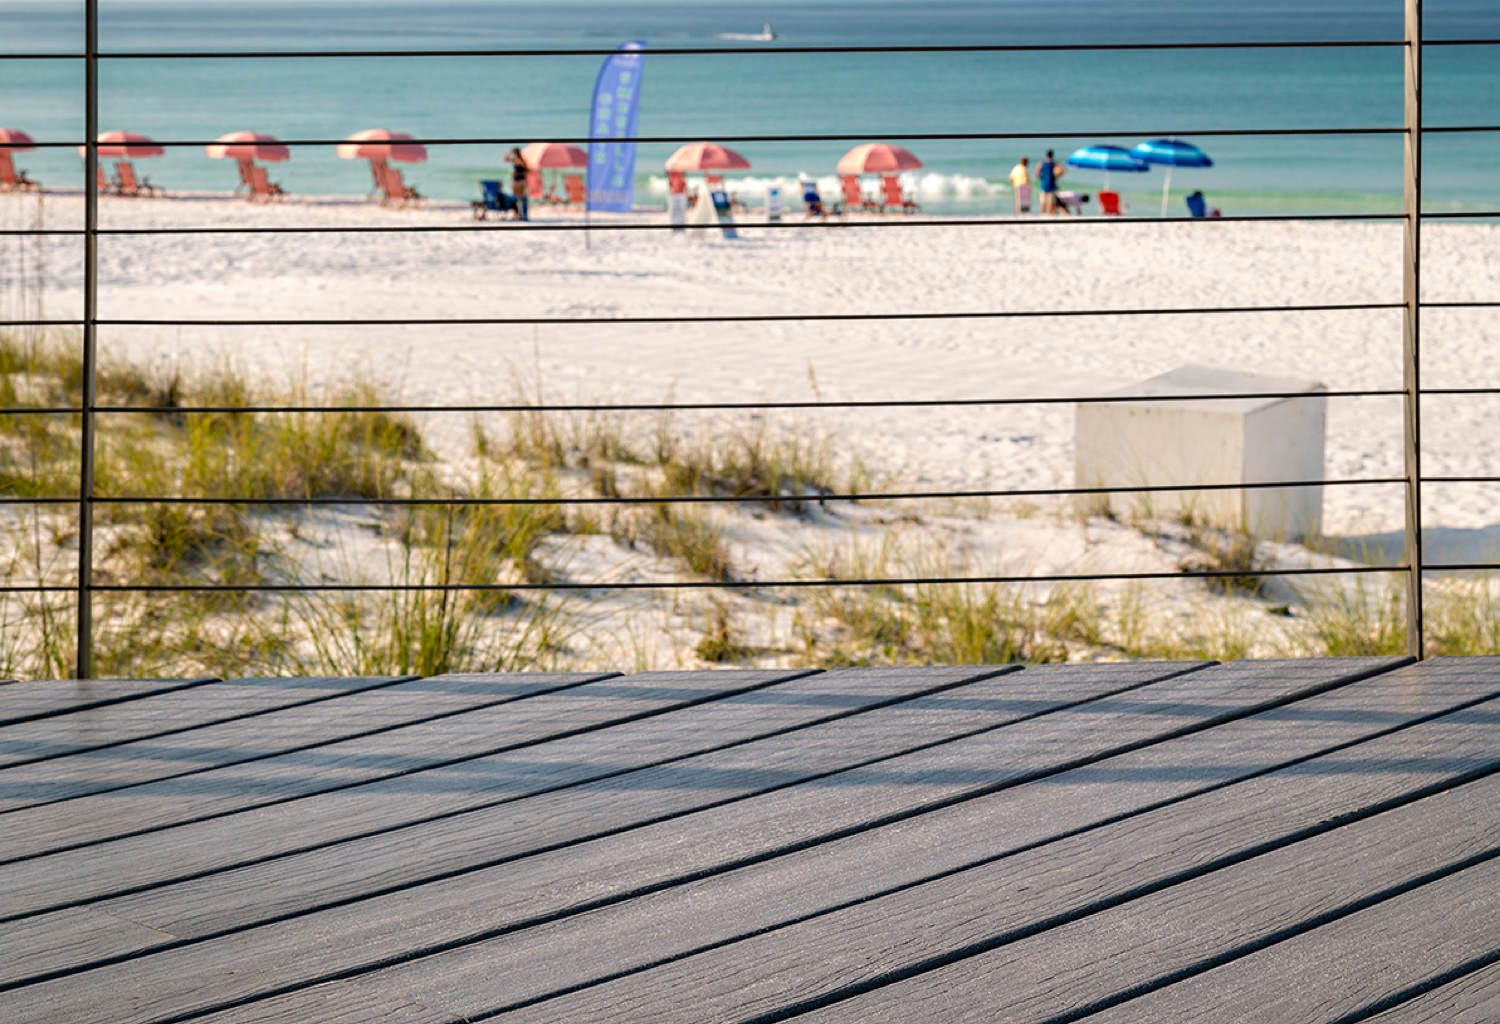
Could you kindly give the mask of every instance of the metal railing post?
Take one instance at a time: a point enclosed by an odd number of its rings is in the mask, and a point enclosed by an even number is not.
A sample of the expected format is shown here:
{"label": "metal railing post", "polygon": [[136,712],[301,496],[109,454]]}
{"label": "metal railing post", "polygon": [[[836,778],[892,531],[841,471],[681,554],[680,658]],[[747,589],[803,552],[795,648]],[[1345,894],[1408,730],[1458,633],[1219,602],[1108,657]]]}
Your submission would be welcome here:
{"label": "metal railing post", "polygon": [[1420,354],[1420,276],[1422,137],[1422,0],[1405,0],[1405,127],[1403,191],[1405,219],[1404,230],[1403,341],[1404,393],[1404,457],[1406,478],[1405,547],[1408,568],[1406,642],[1408,653],[1420,659],[1424,654],[1423,597],[1424,593],[1421,483]]}
{"label": "metal railing post", "polygon": [[79,679],[93,678],[93,550],[95,479],[95,409],[97,402],[97,267],[99,175],[98,128],[98,0],[85,0],[85,199],[84,206],[83,327],[81,369],[81,407],[77,593],[77,630],[76,675]]}

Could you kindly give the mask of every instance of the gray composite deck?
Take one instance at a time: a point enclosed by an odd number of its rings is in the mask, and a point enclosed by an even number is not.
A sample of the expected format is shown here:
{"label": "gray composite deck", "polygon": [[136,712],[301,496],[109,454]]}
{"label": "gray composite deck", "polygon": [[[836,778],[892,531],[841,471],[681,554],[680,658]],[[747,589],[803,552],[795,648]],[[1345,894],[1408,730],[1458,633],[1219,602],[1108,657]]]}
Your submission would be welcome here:
{"label": "gray composite deck", "polygon": [[1093,1022],[1210,1021],[1341,1022],[1500,1022],[1500,658],[896,669],[6,684],[0,694],[0,1021],[80,1024],[445,1022]]}

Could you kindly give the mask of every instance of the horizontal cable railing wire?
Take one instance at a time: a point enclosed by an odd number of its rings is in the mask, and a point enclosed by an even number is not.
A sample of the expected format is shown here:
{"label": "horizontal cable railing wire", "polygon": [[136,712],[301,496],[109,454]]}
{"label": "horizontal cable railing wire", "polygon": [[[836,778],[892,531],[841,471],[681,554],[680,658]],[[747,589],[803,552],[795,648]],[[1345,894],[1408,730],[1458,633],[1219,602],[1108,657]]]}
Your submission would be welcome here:
{"label": "horizontal cable railing wire", "polygon": [[[1240,491],[1405,484],[1404,476],[1342,479],[1053,488],[1030,488],[889,492],[786,492],[755,494],[713,493],[706,494],[526,497],[489,498],[451,495],[439,497],[368,497],[340,496],[280,497],[146,496],[93,496],[94,505],[147,505],[307,507],[522,507],[714,504],[823,504],[833,502],[866,503],[932,500],[969,500],[1028,497],[1068,497],[1211,491]],[[78,496],[22,496],[0,495],[0,505],[47,505],[76,504]]]}
{"label": "horizontal cable railing wire", "polygon": [[[1113,226],[1134,227],[1167,223],[1200,225],[1240,223],[1405,221],[1406,213],[1371,211],[1359,213],[1238,215],[1204,218],[1185,216],[1136,216],[1125,218],[1068,217],[1045,221],[1034,218],[995,217],[983,218],[940,218],[906,217],[891,220],[741,221],[739,227],[780,231],[797,231],[1018,226],[1023,227]],[[358,234],[431,234],[481,232],[560,233],[657,232],[687,231],[712,233],[723,230],[717,223],[680,225],[610,221],[550,223],[496,221],[470,224],[302,225],[263,227],[236,225],[99,228],[93,233],[97,236]],[[0,237],[83,237],[85,229],[56,228],[34,229],[0,229]],[[1423,212],[1422,219],[1500,219],[1500,210]]]}
{"label": "horizontal cable railing wire", "polygon": [[[1044,53],[1073,52],[1373,48],[1400,48],[1407,45],[1404,39],[1358,39],[1350,40],[1301,40],[1084,42],[1078,43],[996,44],[990,43],[952,44],[790,45],[773,47],[719,46],[678,46],[652,47],[648,52],[654,56],[712,56],[747,55],[762,57],[813,54],[819,55],[864,54]],[[177,60],[387,58],[538,57],[593,57],[614,55],[616,49],[586,48],[510,48],[346,49],[175,51],[171,50],[101,51],[94,57],[99,60]],[[21,52],[0,55],[0,59],[88,59],[86,54]]]}
{"label": "horizontal cable railing wire", "polygon": [[[476,232],[563,233],[658,232],[686,231],[711,233],[723,230],[719,224],[631,223],[612,221],[554,223],[485,221],[465,224],[305,225],[262,227],[235,225],[102,228],[93,233],[97,236],[361,234],[435,234]],[[1117,218],[1069,217],[1048,221],[1017,218],[943,218],[907,217],[889,220],[765,221],[738,221],[737,227],[780,231],[1021,226],[1065,227],[1071,225],[1103,225],[1138,226],[1171,223],[1194,224],[1264,222],[1340,222],[1405,220],[1406,214],[1374,211],[1366,213],[1290,215],[1244,215],[1224,216],[1211,219],[1173,216]],[[0,229],[0,237],[84,236],[84,229]],[[1455,216],[1500,217],[1500,211],[1450,215]]]}
{"label": "horizontal cable railing wire", "polygon": [[500,507],[594,506],[763,503],[780,504],[982,499],[986,498],[1090,496],[1209,491],[1239,491],[1397,484],[1405,482],[1405,477],[1190,484],[888,492],[825,492],[819,491],[736,494],[732,492],[667,495],[565,496],[529,497],[406,497],[402,498],[294,497],[128,496],[95,496],[96,504],[131,505],[162,503],[211,506],[218,505],[314,506],[318,505]]}
{"label": "horizontal cable railing wire", "polygon": [[245,327],[510,325],[517,326],[600,325],[641,325],[828,322],[974,320],[1055,317],[1155,316],[1357,311],[1406,308],[1404,302],[1379,303],[1327,303],[1267,306],[1163,307],[1104,309],[1026,309],[1022,310],[826,313],[726,314],[593,317],[500,317],[272,318],[240,319],[218,318],[99,318],[93,322],[100,326]]}
{"label": "horizontal cable railing wire", "polygon": [[[457,317],[240,319],[212,318],[99,318],[87,322],[106,327],[346,327],[369,326],[514,326],[639,325],[964,320],[1066,317],[1205,315],[1304,312],[1332,312],[1405,309],[1403,302],[1377,303],[1325,303],[1304,305],[1079,309],[991,311],[964,311],[761,314],[726,314],[590,317]],[[84,326],[85,321],[66,319],[0,321],[0,328],[21,326],[36,327]]]}
{"label": "horizontal cable railing wire", "polygon": [[274,593],[321,592],[388,593],[411,592],[609,591],[734,590],[1005,584],[1051,584],[1055,583],[1197,579],[1232,579],[1250,576],[1281,577],[1410,573],[1409,565],[1268,567],[1251,569],[1069,573],[1047,574],[834,578],[790,578],[759,580],[663,580],[569,581],[534,583],[474,583],[414,584],[392,583],[94,584],[91,589],[106,593],[180,593],[205,592]]}
{"label": "horizontal cable railing wire", "polygon": [[[1044,132],[881,132],[879,137],[888,141],[1018,141],[1081,137],[1098,138],[1126,138],[1187,135],[1216,137],[1404,135],[1407,129],[1399,126],[1325,127],[1147,130],[1143,129],[1055,130]],[[725,142],[769,144],[788,142],[867,142],[873,133],[866,131],[853,133],[714,134],[716,139]],[[580,145],[606,142],[617,143],[676,145],[701,141],[702,134],[602,137],[589,135],[552,137],[547,141]],[[513,136],[415,137],[401,141],[426,146],[514,145]],[[348,139],[277,139],[277,144],[289,147],[335,147],[346,144]],[[216,143],[213,139],[153,140],[152,144],[165,148],[201,148]],[[33,148],[77,148],[87,145],[84,140],[72,141],[39,141],[27,144]]]}
{"label": "horizontal cable railing wire", "polygon": [[[1409,574],[1411,566],[1403,565],[1261,568],[1250,570],[1189,570],[1168,572],[1078,573],[1067,574],[783,579],[761,580],[652,580],[525,583],[456,583],[432,584],[372,583],[192,584],[92,584],[89,590],[100,593],[135,594],[164,593],[363,593],[464,592],[609,591],[740,590],[1004,584],[1051,584],[1055,583],[1197,579],[1234,579],[1248,576],[1283,577],[1384,574]],[[0,586],[0,593],[78,593],[77,585],[6,585]]]}

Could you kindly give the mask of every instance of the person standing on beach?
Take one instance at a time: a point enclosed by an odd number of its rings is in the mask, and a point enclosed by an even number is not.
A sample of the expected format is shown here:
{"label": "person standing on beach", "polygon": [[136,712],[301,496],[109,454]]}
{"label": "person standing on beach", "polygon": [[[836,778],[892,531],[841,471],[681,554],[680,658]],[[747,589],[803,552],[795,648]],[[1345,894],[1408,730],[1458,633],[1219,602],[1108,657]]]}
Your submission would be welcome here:
{"label": "person standing on beach", "polygon": [[514,148],[506,154],[505,160],[512,164],[512,187],[516,202],[517,218],[522,221],[529,220],[528,198],[529,184],[529,169],[519,148]]}
{"label": "person standing on beach", "polygon": [[1057,194],[1058,182],[1064,173],[1062,168],[1056,163],[1053,150],[1048,149],[1038,169],[1038,183],[1041,193],[1040,212],[1044,214],[1054,214],[1058,212]]}
{"label": "person standing on beach", "polygon": [[1010,171],[1009,178],[1013,193],[1016,214],[1030,213],[1031,192],[1029,162],[1029,157],[1022,156],[1019,161]]}

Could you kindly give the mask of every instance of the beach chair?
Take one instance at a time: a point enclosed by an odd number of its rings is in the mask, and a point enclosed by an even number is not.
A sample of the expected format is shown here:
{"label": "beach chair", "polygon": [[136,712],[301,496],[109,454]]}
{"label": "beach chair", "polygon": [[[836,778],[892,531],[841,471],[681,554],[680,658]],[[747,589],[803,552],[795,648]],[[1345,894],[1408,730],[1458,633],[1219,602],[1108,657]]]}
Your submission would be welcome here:
{"label": "beach chair", "polygon": [[920,210],[920,206],[903,192],[898,178],[893,175],[888,175],[881,178],[883,207],[897,209],[904,213],[916,212]]}
{"label": "beach chair", "polygon": [[1186,197],[1185,201],[1191,217],[1196,218],[1217,218],[1222,216],[1222,212],[1218,209],[1209,207],[1201,191],[1196,191]]}
{"label": "beach chair", "polygon": [[864,195],[859,177],[854,175],[842,175],[840,179],[843,199],[842,204],[844,209],[851,210],[862,210],[874,208],[876,204],[869,202]]}
{"label": "beach chair", "polygon": [[246,165],[247,199],[252,202],[257,200],[270,202],[284,196],[285,192],[279,185],[270,181],[267,170],[263,167],[252,165]]}
{"label": "beach chair", "polygon": [[1119,193],[1112,191],[1101,191],[1097,194],[1100,205],[1100,214],[1108,216],[1122,216],[1124,212],[1124,207]]}
{"label": "beach chair", "polygon": [[582,174],[568,174],[563,177],[567,204],[571,206],[585,206],[587,202],[586,184]]}
{"label": "beach chair", "polygon": [[100,195],[112,194],[116,191],[116,187],[113,182],[109,179],[102,163],[97,166],[97,190]]}
{"label": "beach chair", "polygon": [[396,168],[388,166],[385,169],[383,191],[384,197],[381,204],[391,204],[404,205],[409,202],[415,202],[420,201],[422,197],[418,191],[405,183],[400,172]]}
{"label": "beach chair", "polygon": [[137,178],[134,167],[129,161],[121,160],[116,163],[116,176],[115,189],[116,193],[122,196],[154,196],[161,191],[144,178]]}
{"label": "beach chair", "polygon": [[0,150],[0,191],[19,191],[39,189],[39,184],[27,176],[25,170],[17,171],[14,166],[10,152],[6,150]]}
{"label": "beach chair", "polygon": [[527,194],[529,199],[544,202],[555,198],[548,195],[541,171],[533,169],[527,171]]}
{"label": "beach chair", "polygon": [[519,211],[516,199],[502,191],[500,180],[481,180],[482,199],[471,203],[474,219],[479,220],[486,220],[489,212],[502,214]]}

